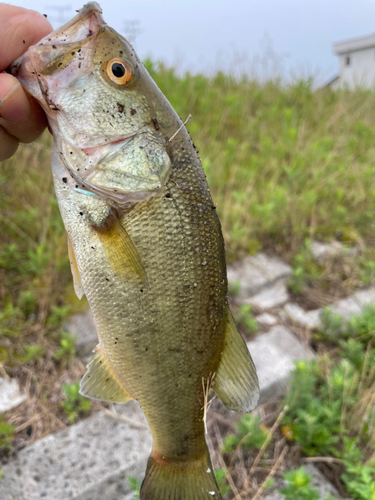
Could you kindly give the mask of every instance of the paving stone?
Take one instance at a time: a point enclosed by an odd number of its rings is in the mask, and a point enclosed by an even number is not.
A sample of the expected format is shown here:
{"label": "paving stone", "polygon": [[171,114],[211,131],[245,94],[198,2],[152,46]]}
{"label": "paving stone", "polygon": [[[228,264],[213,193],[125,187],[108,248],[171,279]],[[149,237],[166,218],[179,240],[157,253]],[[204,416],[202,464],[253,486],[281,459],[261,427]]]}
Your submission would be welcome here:
{"label": "paving stone", "polygon": [[16,407],[26,400],[26,395],[22,393],[19,388],[18,382],[14,379],[5,379],[0,377],[0,412],[4,412]]}
{"label": "paving stone", "polygon": [[[313,464],[305,464],[304,467],[306,471],[311,477],[311,486],[318,490],[320,500],[326,500],[329,493],[337,500],[342,500],[337,490],[325,477]],[[281,479],[278,485],[278,489],[272,492],[265,495],[264,500],[285,500],[285,496],[279,491],[286,483],[283,481]]]}
{"label": "paving stone", "polygon": [[274,326],[278,321],[276,317],[268,313],[263,313],[255,318],[258,324],[262,326]]}
{"label": "paving stone", "polygon": [[77,314],[71,317],[64,326],[64,330],[75,336],[77,341],[77,350],[80,354],[84,354],[92,351],[98,343],[98,339],[97,332],[93,316],[90,309],[87,313],[81,314]]}
{"label": "paving stone", "polygon": [[39,440],[29,447],[20,451],[18,455],[7,464],[2,466],[4,477],[1,483],[1,500],[34,500],[44,498],[51,500],[122,500],[133,498],[126,478],[132,476],[142,479],[144,475],[148,456],[151,450],[151,436],[136,402],[132,401],[124,405],[116,405],[122,416],[137,422],[132,424],[112,418],[104,412],[100,412],[77,424]]}
{"label": "paving stone", "polygon": [[323,264],[328,258],[337,256],[342,255],[353,256],[359,253],[359,249],[355,247],[348,247],[337,241],[333,241],[329,243],[322,243],[314,240],[311,244],[310,249],[311,253],[319,263]]}
{"label": "paving stone", "polygon": [[245,298],[242,299],[242,303],[254,306],[260,310],[267,310],[282,305],[289,300],[289,296],[287,291],[286,282],[283,280],[275,283],[263,289],[258,293],[256,295]]}
{"label": "paving stone", "polygon": [[263,288],[271,283],[283,278],[287,278],[291,273],[291,267],[279,259],[274,257],[270,257],[263,253],[260,253],[254,256],[249,256],[237,263],[228,266],[228,279],[230,283],[234,283],[238,281],[240,285],[240,291],[238,297],[239,302],[246,298],[255,294]]}
{"label": "paving stone", "polygon": [[294,323],[312,329],[318,328],[321,324],[320,317],[320,310],[305,311],[298,305],[294,303],[289,303],[284,306],[282,313],[282,317],[286,317]]}
{"label": "paving stone", "polygon": [[369,304],[375,303],[375,287],[370,287],[370,288],[358,291],[351,296],[347,298],[341,300],[329,306],[333,312],[339,314],[347,319],[354,314],[360,314],[365,306]]}
{"label": "paving stone", "polygon": [[260,403],[282,396],[285,393],[290,374],[294,367],[294,362],[303,359],[310,359],[314,355],[310,348],[304,345],[284,326],[279,325],[274,327],[267,333],[261,335],[249,342],[247,344],[257,369],[260,387]]}

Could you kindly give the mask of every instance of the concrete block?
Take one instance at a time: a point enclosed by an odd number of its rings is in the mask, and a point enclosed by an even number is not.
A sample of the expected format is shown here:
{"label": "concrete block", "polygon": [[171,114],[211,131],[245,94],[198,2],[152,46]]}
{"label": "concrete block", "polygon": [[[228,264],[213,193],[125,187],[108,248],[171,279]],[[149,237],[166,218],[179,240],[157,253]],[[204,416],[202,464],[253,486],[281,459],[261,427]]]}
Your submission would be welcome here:
{"label": "concrete block", "polygon": [[256,295],[242,299],[242,303],[251,305],[255,307],[260,310],[268,310],[273,308],[284,304],[289,300],[289,296],[287,290],[286,284],[284,280],[281,280],[263,289],[258,293]]}
{"label": "concrete block", "polygon": [[[311,486],[318,490],[320,500],[325,500],[330,493],[336,500],[342,500],[337,490],[325,477],[313,464],[305,464],[304,467],[306,471],[311,477]],[[276,490],[265,495],[264,500],[285,500],[285,496],[279,491],[286,483],[282,480],[280,480]]]}
{"label": "concrete block", "polygon": [[87,313],[81,314],[77,314],[71,317],[64,326],[64,330],[75,336],[77,341],[77,350],[79,354],[83,355],[87,353],[92,351],[98,343],[98,339],[97,332],[93,316],[90,309]]}
{"label": "concrete block", "polygon": [[21,393],[18,383],[15,379],[5,379],[0,377],[0,412],[4,412],[9,410],[19,405],[26,400],[26,395]]}
{"label": "concrete block", "polygon": [[259,325],[262,326],[274,326],[277,322],[278,321],[276,317],[268,313],[263,313],[255,318]]}
{"label": "concrete block", "polygon": [[283,317],[288,319],[294,323],[306,327],[310,329],[314,329],[318,328],[321,324],[320,317],[320,310],[305,311],[298,305],[294,303],[289,303],[284,306],[282,313]]}
{"label": "concrete block", "polygon": [[264,287],[280,279],[289,277],[291,273],[291,267],[279,259],[274,257],[270,257],[263,253],[260,253],[254,256],[249,256],[241,261],[229,266],[228,267],[228,279],[230,283],[240,282],[240,292],[237,300],[240,302],[245,298],[249,297],[255,294]]}
{"label": "concrete block", "polygon": [[1,485],[1,500],[34,500],[44,498],[49,500],[119,500],[127,497],[132,498],[127,478],[133,476],[143,478],[148,457],[151,450],[151,436],[138,405],[134,400],[121,406],[121,415],[130,420],[122,421],[112,418],[102,411],[87,419],[38,441],[29,447],[20,451],[18,455],[2,468],[4,475]]}
{"label": "concrete block", "polygon": [[294,367],[294,362],[299,360],[312,358],[314,355],[310,348],[302,344],[286,327],[278,325],[274,327],[268,332],[247,343],[247,345],[251,354],[257,370],[260,386],[260,403],[282,396],[286,391],[291,372]]}

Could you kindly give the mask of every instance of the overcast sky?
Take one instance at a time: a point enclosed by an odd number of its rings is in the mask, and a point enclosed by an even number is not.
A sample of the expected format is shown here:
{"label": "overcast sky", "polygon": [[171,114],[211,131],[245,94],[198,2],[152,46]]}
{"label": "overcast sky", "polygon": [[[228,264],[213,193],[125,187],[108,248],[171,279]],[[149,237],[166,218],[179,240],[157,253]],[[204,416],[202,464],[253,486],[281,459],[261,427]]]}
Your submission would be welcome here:
{"label": "overcast sky", "polygon": [[[277,71],[285,74],[316,75],[321,81],[337,74],[338,62],[332,51],[333,42],[370,34],[375,30],[375,0],[187,0],[106,0],[101,2],[106,22],[117,30],[124,33],[124,21],[138,21],[141,32],[136,39],[136,49],[141,58],[151,55],[155,59],[177,65],[181,70],[188,69],[194,72],[202,71],[211,72],[217,69],[239,72],[256,70],[261,73],[271,73]],[[67,20],[71,18],[75,10],[83,5],[83,1],[29,0],[14,0],[6,3],[34,9],[47,14],[50,20],[57,16],[57,11],[47,6],[72,6],[63,13]],[[60,25],[54,21],[54,27]]]}

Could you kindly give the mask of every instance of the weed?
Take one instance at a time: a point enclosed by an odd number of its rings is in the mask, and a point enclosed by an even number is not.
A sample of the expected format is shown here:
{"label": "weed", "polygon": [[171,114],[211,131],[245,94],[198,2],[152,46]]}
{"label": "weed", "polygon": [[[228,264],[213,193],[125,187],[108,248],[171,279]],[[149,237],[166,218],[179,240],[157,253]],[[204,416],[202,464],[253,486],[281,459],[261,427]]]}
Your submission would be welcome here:
{"label": "weed", "polygon": [[228,435],[224,440],[223,452],[231,452],[240,444],[245,449],[255,448],[259,450],[263,445],[268,435],[268,429],[260,424],[260,419],[250,414],[244,414],[236,426],[237,433]]}
{"label": "weed", "polygon": [[228,284],[229,292],[230,293],[234,296],[238,296],[240,292],[241,288],[241,284],[239,279],[238,279],[233,282],[229,282]]}
{"label": "weed", "polygon": [[128,477],[128,483],[131,490],[134,491],[134,495],[132,499],[133,500],[139,500],[140,496],[141,480],[140,482],[137,478],[133,477],[129,476],[131,477]]}
{"label": "weed", "polygon": [[256,333],[258,329],[258,325],[256,320],[252,313],[252,309],[250,305],[241,305],[237,311],[235,311],[234,316],[237,323],[241,324],[244,328],[245,332],[250,335]]}
{"label": "weed", "polygon": [[62,403],[62,407],[70,423],[74,423],[78,416],[81,414],[89,411],[91,407],[91,401],[87,399],[80,395],[79,390],[79,382],[70,384],[64,383],[62,387],[66,397],[66,400]]}
{"label": "weed", "polygon": [[320,498],[319,491],[311,487],[311,476],[309,476],[303,467],[299,467],[301,468],[295,470],[291,470],[287,472],[282,474],[284,478],[287,482],[287,486],[280,490],[284,496],[286,500],[319,500]]}
{"label": "weed", "polygon": [[0,451],[7,451],[11,449],[11,445],[13,436],[14,427],[8,424],[1,414],[0,415]]}
{"label": "weed", "polygon": [[55,356],[57,359],[64,358],[67,360],[71,360],[74,359],[76,352],[76,338],[72,335],[66,332],[62,332],[60,340],[60,348],[55,352]]}
{"label": "weed", "polygon": [[227,483],[226,485],[226,480],[227,470],[225,469],[216,469],[214,472],[215,478],[219,487],[221,494],[224,495],[230,492],[230,487]]}

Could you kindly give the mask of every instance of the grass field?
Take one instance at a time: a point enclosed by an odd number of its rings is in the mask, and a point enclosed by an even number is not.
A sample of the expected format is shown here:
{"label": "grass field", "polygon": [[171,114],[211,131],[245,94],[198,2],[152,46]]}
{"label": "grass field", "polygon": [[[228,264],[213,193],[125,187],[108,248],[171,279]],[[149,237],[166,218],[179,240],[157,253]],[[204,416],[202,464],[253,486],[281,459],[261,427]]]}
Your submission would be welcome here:
{"label": "grass field", "polygon": [[[244,78],[239,81],[221,73],[210,79],[202,75],[178,76],[172,69],[148,61],[146,66],[183,121],[191,112],[192,118],[187,127],[198,150],[223,227],[228,261],[264,249],[293,264],[295,273],[290,287],[298,299],[312,307],[320,306],[359,287],[370,284],[375,276],[375,146],[375,94],[370,92],[333,92],[328,89],[313,91],[312,81],[301,81],[289,86],[273,81],[262,83]],[[0,166],[0,372],[19,378],[23,386],[28,388],[30,400],[23,416],[13,413],[9,419],[16,429],[5,433],[3,451],[13,444],[30,442],[52,430],[61,428],[91,409],[81,406],[73,385],[84,372],[84,367],[75,357],[74,339],[61,332],[61,326],[68,316],[88,305],[76,299],[72,286],[64,230],[53,191],[50,167],[51,137],[46,133],[37,143],[21,146],[17,154]],[[355,256],[340,257],[327,265],[319,265],[310,257],[309,243],[312,239],[323,241],[338,240],[358,250]],[[34,418],[31,432],[26,422]],[[0,450],[2,444],[0,419]]]}

